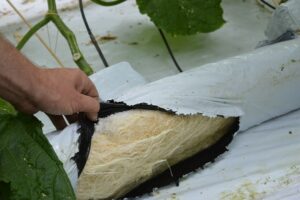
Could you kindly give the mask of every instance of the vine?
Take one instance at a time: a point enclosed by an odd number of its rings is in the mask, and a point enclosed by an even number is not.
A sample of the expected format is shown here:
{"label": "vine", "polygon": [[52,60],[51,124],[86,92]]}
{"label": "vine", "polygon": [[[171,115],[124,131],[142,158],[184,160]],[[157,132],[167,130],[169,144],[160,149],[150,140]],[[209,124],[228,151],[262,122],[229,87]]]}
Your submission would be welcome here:
{"label": "vine", "polygon": [[69,46],[74,61],[80,69],[88,75],[91,75],[93,72],[93,70],[87,62],[80,50],[74,33],[66,25],[58,14],[55,0],[47,0],[48,5],[48,9],[47,13],[44,18],[33,26],[24,36],[18,44],[17,47],[18,50],[21,50],[31,37],[39,30],[50,22],[54,23],[54,24],[66,40]]}

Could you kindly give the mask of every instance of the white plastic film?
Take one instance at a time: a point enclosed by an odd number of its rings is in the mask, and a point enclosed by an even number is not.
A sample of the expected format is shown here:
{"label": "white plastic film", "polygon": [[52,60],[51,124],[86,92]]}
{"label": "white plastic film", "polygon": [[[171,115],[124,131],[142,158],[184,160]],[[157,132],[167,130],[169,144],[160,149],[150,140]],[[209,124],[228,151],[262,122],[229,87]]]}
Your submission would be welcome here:
{"label": "white plastic film", "polygon": [[237,56],[214,63],[207,64],[200,67],[141,86],[134,88],[115,100],[124,102],[130,105],[141,103],[145,103],[158,106],[168,110],[174,111],[178,114],[201,114],[212,117],[217,115],[228,116],[241,116],[240,130],[244,130],[250,127],[272,118],[283,114],[300,107],[300,94],[299,90],[300,80],[300,39],[279,43],[271,46],[267,46],[246,54]]}

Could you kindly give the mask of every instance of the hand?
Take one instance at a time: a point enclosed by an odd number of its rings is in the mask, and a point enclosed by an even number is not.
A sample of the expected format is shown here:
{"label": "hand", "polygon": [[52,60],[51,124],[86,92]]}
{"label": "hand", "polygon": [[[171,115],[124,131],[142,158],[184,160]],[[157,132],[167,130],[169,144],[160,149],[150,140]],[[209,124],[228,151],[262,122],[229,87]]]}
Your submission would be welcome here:
{"label": "hand", "polygon": [[26,92],[24,92],[22,101],[17,100],[17,101],[12,100],[12,102],[17,109],[28,114],[32,114],[38,111],[42,111],[48,114],[49,117],[58,130],[64,128],[66,125],[63,119],[60,115],[66,115],[70,123],[76,121],[77,117],[76,113],[81,112],[85,112],[88,118],[93,121],[97,121],[97,118],[100,107],[98,93],[94,85],[86,75],[80,69],[40,69],[36,68],[32,73],[35,73],[34,78],[31,82],[31,87],[23,87],[31,89]]}
{"label": "hand", "polygon": [[20,111],[30,114],[40,111],[50,114],[52,120],[57,127],[57,122],[62,119],[60,115],[74,115],[68,119],[73,118],[79,112],[84,112],[90,120],[96,121],[100,106],[98,93],[95,87],[85,74],[78,69],[40,69],[35,66],[25,57],[21,54],[7,41],[0,37],[0,53],[1,57],[0,64],[0,96],[11,103]]}
{"label": "hand", "polygon": [[23,94],[20,93],[18,98],[13,97],[10,101],[19,111],[31,114],[41,111],[45,112],[58,130],[63,129],[66,125],[66,123],[61,115],[65,115],[70,124],[77,121],[77,112],[85,112],[88,118],[93,121],[97,121],[99,109],[100,109],[99,96],[97,91],[94,85],[86,75],[79,69],[37,69],[31,71],[31,79],[27,77],[29,81],[24,83],[29,85],[23,85]]}
{"label": "hand", "polygon": [[37,109],[46,112],[53,123],[58,130],[63,129],[66,125],[65,121],[60,115],[66,115],[67,120],[71,123],[77,121],[77,112],[85,112],[88,118],[93,121],[97,121],[99,109],[100,109],[99,100],[99,96],[97,91],[94,85],[82,71],[77,69],[41,69],[38,76],[41,83],[36,90],[38,92],[34,96],[33,101],[34,105],[37,105]]}
{"label": "hand", "polygon": [[75,113],[81,112],[85,112],[87,116],[90,120],[97,121],[97,118],[100,107],[99,100],[99,96],[97,91],[94,85],[90,80],[81,70],[77,69],[39,69],[37,73],[37,79],[36,84],[33,88],[33,92],[27,95],[30,97],[27,102],[25,102],[20,108],[27,112],[34,112],[40,110],[53,115],[71,115]]}

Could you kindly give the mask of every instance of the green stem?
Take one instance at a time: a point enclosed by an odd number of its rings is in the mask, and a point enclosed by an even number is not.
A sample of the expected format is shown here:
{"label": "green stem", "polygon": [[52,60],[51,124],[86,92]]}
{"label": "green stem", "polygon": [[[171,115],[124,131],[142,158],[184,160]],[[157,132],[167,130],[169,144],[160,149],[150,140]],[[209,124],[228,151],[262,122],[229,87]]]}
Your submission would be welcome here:
{"label": "green stem", "polygon": [[47,0],[48,6],[48,12],[57,13],[56,3],[55,0]]}
{"label": "green stem", "polygon": [[77,53],[81,52],[80,51],[78,46],[77,43],[74,33],[68,28],[58,15],[52,15],[50,16],[49,16],[51,20],[55,25],[62,35],[64,36],[68,43],[70,47],[72,54]]}
{"label": "green stem", "polygon": [[88,75],[89,75],[93,74],[93,70],[87,62],[81,52],[78,46],[74,33],[67,27],[58,14],[55,0],[47,0],[48,6],[48,12],[44,19],[42,20],[30,29],[25,35],[16,47],[20,50],[37,31],[51,21],[55,24],[57,28],[67,41],[72,54],[73,59],[74,61],[80,69]]}
{"label": "green stem", "polygon": [[38,30],[44,26],[49,22],[49,18],[45,18],[39,22],[30,29],[24,36],[18,44],[16,48],[19,50],[21,50],[28,41]]}
{"label": "green stem", "polygon": [[120,0],[110,1],[96,0],[90,0],[97,4],[104,6],[113,6],[124,2],[127,0]]}
{"label": "green stem", "polygon": [[49,16],[51,20],[56,26],[60,32],[65,38],[67,41],[73,57],[74,62],[78,65],[78,67],[82,70],[88,75],[92,74],[93,72],[93,71],[86,61],[78,46],[76,38],[74,34],[65,24],[58,15],[51,15]]}

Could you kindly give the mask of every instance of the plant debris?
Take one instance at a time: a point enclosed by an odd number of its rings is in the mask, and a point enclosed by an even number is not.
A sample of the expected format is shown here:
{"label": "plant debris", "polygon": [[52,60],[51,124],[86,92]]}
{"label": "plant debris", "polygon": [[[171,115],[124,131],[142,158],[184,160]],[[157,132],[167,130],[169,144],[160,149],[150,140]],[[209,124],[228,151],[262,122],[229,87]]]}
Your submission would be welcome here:
{"label": "plant debris", "polygon": [[[95,37],[96,41],[101,43],[102,44],[108,42],[113,41],[117,39],[117,36],[111,35],[109,32],[107,35],[101,36],[97,35],[99,36],[96,35]],[[91,39],[90,41],[85,44],[87,45],[91,45],[92,43]]]}
{"label": "plant debris", "polygon": [[35,2],[35,0],[24,0],[20,3],[24,4],[31,3]]}

